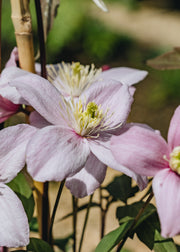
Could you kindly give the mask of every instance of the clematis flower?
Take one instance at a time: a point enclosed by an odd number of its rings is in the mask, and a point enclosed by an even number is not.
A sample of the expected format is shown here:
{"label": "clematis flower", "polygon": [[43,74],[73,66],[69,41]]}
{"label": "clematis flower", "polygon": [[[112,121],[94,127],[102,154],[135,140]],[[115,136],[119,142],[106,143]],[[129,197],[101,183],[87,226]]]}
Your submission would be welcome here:
{"label": "clematis flower", "polygon": [[[66,63],[62,62],[61,64],[52,65],[48,65],[47,68],[48,76],[48,80],[66,97],[72,96],[75,97],[79,97],[83,91],[84,91],[92,85],[98,82],[105,80],[114,80],[126,85],[130,86],[144,79],[147,75],[147,71],[139,70],[131,68],[121,67],[112,68],[102,72],[102,68],[96,69],[93,63],[91,66],[87,65],[86,66],[82,65],[78,62]],[[130,88],[133,94],[135,88],[131,87]],[[108,86],[108,82],[107,83]]]}
{"label": "clematis flower", "polygon": [[46,80],[35,74],[28,73],[23,76],[16,79],[10,85],[15,87],[21,95],[36,111],[31,114],[30,120],[32,125],[39,128],[27,145],[26,158],[27,167],[28,171],[35,180],[40,181],[61,181],[67,178],[66,185],[76,197],[82,197],[92,193],[103,181],[106,173],[107,165],[132,177],[138,182],[141,187],[145,186],[147,181],[144,177],[138,176],[133,172],[116,162],[110,151],[110,139],[112,135],[117,135],[119,130],[127,119],[133,99],[130,93],[127,85],[123,85],[115,81],[105,80],[96,82],[96,85],[92,85],[82,93],[78,99],[65,99],[55,87]]}
{"label": "clematis flower", "polygon": [[167,142],[164,140],[158,131],[153,130],[147,126],[139,124],[129,124],[123,129],[122,134],[116,137],[113,136],[111,140],[111,147],[112,153],[115,158],[120,164],[124,165],[133,171],[146,176],[154,176],[152,184],[161,225],[161,234],[165,237],[172,237],[180,233],[180,218],[179,214],[180,210],[180,141],[180,105],[176,110],[171,120],[167,140]]}
{"label": "clematis flower", "polygon": [[10,182],[17,174],[25,164],[25,151],[28,140],[32,137],[33,133],[35,133],[36,129],[30,125],[20,124],[21,125],[14,126],[1,130],[0,137],[0,161],[1,159],[0,168],[0,224],[0,246],[12,247],[16,247],[25,246],[29,243],[29,227],[28,220],[21,202],[14,192],[5,184]]}

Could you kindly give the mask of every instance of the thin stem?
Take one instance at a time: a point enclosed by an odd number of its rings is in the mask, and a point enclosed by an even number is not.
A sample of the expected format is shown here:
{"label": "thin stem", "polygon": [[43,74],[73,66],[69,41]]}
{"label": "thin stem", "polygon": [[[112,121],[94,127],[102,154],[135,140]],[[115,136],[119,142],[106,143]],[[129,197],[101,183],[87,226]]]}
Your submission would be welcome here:
{"label": "thin stem", "polygon": [[154,195],[152,191],[142,207],[139,211],[137,215],[134,220],[134,221],[128,231],[125,237],[124,238],[118,245],[116,252],[120,252],[126,241],[129,236],[129,232],[134,228],[140,217],[144,211],[146,207],[147,207]]}
{"label": "thin stem", "polygon": [[105,226],[105,222],[106,212],[104,208],[103,207],[103,201],[102,203],[103,199],[102,193],[102,189],[100,186],[99,190],[100,194],[100,203],[101,217],[101,233],[100,238],[102,239],[104,236]]}
{"label": "thin stem", "polygon": [[93,195],[93,193],[90,197],[87,209],[85,218],[82,232],[80,242],[79,248],[78,252],[80,252],[82,247],[83,240],[86,228],[89,215],[89,213],[92,201]]}
{"label": "thin stem", "polygon": [[54,222],[57,209],[60,199],[64,185],[65,184],[65,180],[63,180],[60,184],[60,185],[57,195],[53,210],[51,218],[50,226],[49,231],[49,241],[51,245],[52,243],[52,231]]}
{"label": "thin stem", "polygon": [[46,57],[45,44],[44,35],[43,22],[42,18],[41,5],[40,0],[35,0],[36,9],[36,13],[38,26],[38,33],[39,41],[40,55],[41,71],[41,76],[45,78],[47,78],[46,65]]}
{"label": "thin stem", "polygon": [[73,248],[73,252],[76,252],[76,232],[77,234],[76,230],[77,222],[77,217],[78,203],[78,199],[73,196],[72,195],[73,210],[73,241],[74,239]]}
{"label": "thin stem", "polygon": [[42,238],[44,241],[48,241],[49,239],[48,235],[49,225],[49,203],[48,192],[49,182],[45,182],[43,185],[43,189],[42,202]]}

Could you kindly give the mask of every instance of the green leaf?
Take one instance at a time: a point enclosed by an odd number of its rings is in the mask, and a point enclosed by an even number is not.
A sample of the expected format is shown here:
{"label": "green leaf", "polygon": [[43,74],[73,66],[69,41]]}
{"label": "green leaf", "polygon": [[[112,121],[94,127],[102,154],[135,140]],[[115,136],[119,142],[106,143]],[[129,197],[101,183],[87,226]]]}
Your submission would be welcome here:
{"label": "green leaf", "polygon": [[171,239],[163,238],[160,234],[158,230],[155,230],[155,235],[154,248],[153,248],[155,252],[176,252],[178,251],[175,244],[174,245],[173,239]]}
{"label": "green leaf", "polygon": [[71,246],[69,243],[70,240],[73,239],[73,234],[70,234],[70,235],[64,238],[60,239],[58,239],[54,240],[54,245],[58,246],[62,251],[68,251],[68,247]]}
{"label": "green leaf", "polygon": [[8,182],[8,186],[16,193],[18,193],[18,194],[23,196],[28,199],[29,198],[30,198],[32,194],[32,190],[25,177],[23,173],[21,171],[9,184]]}
{"label": "green leaf", "polygon": [[[142,202],[136,202],[130,205],[122,206],[117,208],[116,215],[116,216],[119,220],[121,224],[122,222],[124,217],[128,217],[127,216],[135,218],[138,213],[139,213],[140,209],[144,206],[144,202],[140,201]],[[149,204],[146,208],[142,214],[135,227],[137,227],[139,225],[147,218],[155,212],[156,212],[156,208],[151,204]]]}
{"label": "green leaf", "polygon": [[150,216],[139,225],[135,230],[139,239],[148,247],[152,250],[154,246],[155,231],[158,230],[160,230],[160,226],[158,217],[156,212]]}
{"label": "green leaf", "polygon": [[136,194],[135,193],[139,191],[138,186],[132,187],[131,182],[131,178],[125,175],[123,175],[115,177],[113,181],[104,188],[110,193],[108,194],[112,195],[115,200],[120,200],[126,203],[128,198],[132,197]]}
{"label": "green leaf", "polygon": [[168,52],[157,57],[153,59],[151,59],[147,61],[147,65],[148,65],[156,69],[161,70],[176,69],[180,69],[180,47],[175,47],[173,51],[169,52]]}
{"label": "green leaf", "polygon": [[97,247],[96,246],[95,252],[108,252],[118,244],[123,238],[126,235],[134,220],[129,220],[128,222],[124,223],[119,227],[106,235],[104,237],[100,242]]}
{"label": "green leaf", "polygon": [[39,231],[38,222],[37,218],[35,217],[33,217],[30,222],[29,224],[30,230],[34,232],[38,232]]}
{"label": "green leaf", "polygon": [[34,210],[34,208],[35,204],[33,195],[32,194],[30,198],[27,198],[20,194],[16,193],[19,198],[21,201],[23,205],[23,206],[28,218],[29,223],[30,222],[33,216]]}
{"label": "green leaf", "polygon": [[42,240],[35,238],[30,238],[30,242],[28,246],[27,247],[28,251],[39,252],[53,252],[53,250],[50,245],[46,242]]}

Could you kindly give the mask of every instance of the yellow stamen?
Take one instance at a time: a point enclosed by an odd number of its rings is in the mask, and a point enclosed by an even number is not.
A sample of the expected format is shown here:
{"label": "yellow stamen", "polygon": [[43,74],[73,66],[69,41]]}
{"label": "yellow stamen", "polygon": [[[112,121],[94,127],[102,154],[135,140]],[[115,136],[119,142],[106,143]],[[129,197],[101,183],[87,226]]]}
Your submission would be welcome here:
{"label": "yellow stamen", "polygon": [[179,174],[180,176],[180,146],[177,146],[177,148],[176,146],[170,154],[170,157],[169,164],[172,170]]}

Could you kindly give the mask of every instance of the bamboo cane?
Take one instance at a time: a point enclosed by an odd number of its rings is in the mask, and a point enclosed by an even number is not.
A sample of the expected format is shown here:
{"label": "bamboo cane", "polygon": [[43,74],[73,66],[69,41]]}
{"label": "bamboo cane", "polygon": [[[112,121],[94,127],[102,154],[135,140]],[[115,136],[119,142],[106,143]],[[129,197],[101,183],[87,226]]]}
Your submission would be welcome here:
{"label": "bamboo cane", "polygon": [[[11,16],[13,23],[15,31],[16,41],[18,49],[20,67],[24,70],[35,73],[34,51],[33,42],[32,28],[31,17],[29,7],[29,1],[27,0],[11,0]],[[37,204],[37,214],[38,216],[39,232],[42,239],[42,202],[44,185],[43,183],[34,181],[35,192],[34,194],[35,200]]]}
{"label": "bamboo cane", "polygon": [[13,23],[15,31],[16,40],[18,49],[20,66],[21,68],[30,72],[35,72],[34,55],[33,41],[31,17],[29,7],[29,1],[27,0],[11,0],[11,4],[12,12],[11,16]]}

